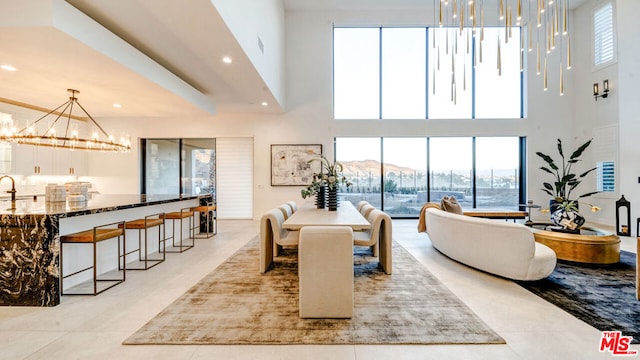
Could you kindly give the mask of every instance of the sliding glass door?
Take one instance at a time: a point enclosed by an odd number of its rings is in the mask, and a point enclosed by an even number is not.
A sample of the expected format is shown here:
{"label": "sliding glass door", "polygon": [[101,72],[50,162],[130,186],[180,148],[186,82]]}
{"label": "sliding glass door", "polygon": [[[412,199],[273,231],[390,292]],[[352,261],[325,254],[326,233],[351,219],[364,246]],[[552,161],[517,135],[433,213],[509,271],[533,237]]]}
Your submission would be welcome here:
{"label": "sliding glass door", "polygon": [[181,163],[181,179],[182,193],[196,195],[209,193],[214,194],[215,190],[216,176],[216,168],[215,164],[216,158],[215,143],[215,139],[182,139]]}
{"label": "sliding glass door", "polygon": [[141,188],[143,193],[149,195],[167,195],[186,194],[190,195],[213,194],[215,200],[216,170],[215,162],[216,158],[216,144],[215,139],[142,139],[141,143],[143,167],[143,172]]}
{"label": "sliding glass door", "polygon": [[176,139],[150,139],[148,140],[143,140],[144,159],[143,194],[152,195],[180,194],[180,142]]}

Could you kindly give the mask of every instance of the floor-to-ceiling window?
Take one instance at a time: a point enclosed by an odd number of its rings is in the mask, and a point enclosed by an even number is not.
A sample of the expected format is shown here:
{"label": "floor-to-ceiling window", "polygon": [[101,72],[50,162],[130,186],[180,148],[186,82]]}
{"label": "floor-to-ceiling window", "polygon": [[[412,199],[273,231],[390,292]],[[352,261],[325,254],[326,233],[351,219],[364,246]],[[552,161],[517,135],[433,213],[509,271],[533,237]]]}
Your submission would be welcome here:
{"label": "floor-to-ceiling window", "polygon": [[352,138],[342,137],[335,139],[335,148],[336,160],[343,164],[343,173],[353,185],[348,191],[342,191],[341,196],[345,199],[357,204],[360,200],[366,200],[374,206],[378,208],[382,207],[381,190],[382,169],[381,166],[381,139],[376,137],[358,138]]}
{"label": "floor-to-ceiling window", "polygon": [[445,196],[454,196],[464,208],[482,208],[517,209],[524,200],[524,188],[522,172],[524,159],[524,138],[515,137],[367,137],[360,138],[338,137],[335,141],[335,158],[344,165],[344,174],[353,184],[352,189],[340,192],[343,199],[356,203],[361,200],[366,200],[396,218],[410,218],[417,217],[422,206],[427,201],[438,202]]}
{"label": "floor-to-ceiling window", "polygon": [[511,207],[515,204],[520,204],[520,183],[519,174],[521,161],[519,147],[519,138],[515,137],[475,137],[476,171],[476,208],[482,208]]}
{"label": "floor-to-ceiling window", "polygon": [[429,200],[439,202],[443,196],[454,196],[461,205],[466,208],[473,208],[473,196],[472,187],[473,175],[472,171],[473,163],[473,146],[471,137],[433,137],[429,139],[429,175],[430,179],[429,192]]}
{"label": "floor-to-ceiling window", "polygon": [[524,100],[522,93],[524,65],[521,59],[521,46],[520,27],[513,26],[507,34],[499,27],[483,27],[481,37],[470,28],[444,27],[334,27],[333,59],[334,119],[504,119],[524,117]]}
{"label": "floor-to-ceiling window", "polygon": [[427,151],[427,138],[384,137],[382,152],[384,177],[384,189],[383,206],[386,212],[392,216],[401,217],[414,216],[423,204],[422,198],[427,188]]}

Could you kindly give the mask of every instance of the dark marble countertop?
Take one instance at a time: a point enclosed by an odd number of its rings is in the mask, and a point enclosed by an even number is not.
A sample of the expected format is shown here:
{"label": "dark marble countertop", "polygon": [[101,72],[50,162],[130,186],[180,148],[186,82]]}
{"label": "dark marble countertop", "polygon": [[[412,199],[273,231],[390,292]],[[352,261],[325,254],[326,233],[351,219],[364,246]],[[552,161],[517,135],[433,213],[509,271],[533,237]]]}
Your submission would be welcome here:
{"label": "dark marble countertop", "polygon": [[44,196],[26,198],[17,198],[15,205],[15,210],[11,210],[11,200],[0,200],[0,215],[59,215],[70,217],[109,211],[114,211],[144,206],[154,205],[179,201],[211,197],[208,195],[151,195],[129,194],[116,195],[98,194],[91,194],[88,200],[76,206],[68,202],[46,202]]}

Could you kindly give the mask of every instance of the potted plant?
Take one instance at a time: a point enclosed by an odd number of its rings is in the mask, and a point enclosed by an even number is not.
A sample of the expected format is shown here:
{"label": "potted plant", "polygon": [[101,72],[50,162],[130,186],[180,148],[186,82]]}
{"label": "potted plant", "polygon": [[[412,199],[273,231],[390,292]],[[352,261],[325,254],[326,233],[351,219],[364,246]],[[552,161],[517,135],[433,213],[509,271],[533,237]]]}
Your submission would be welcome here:
{"label": "potted plant", "polygon": [[301,190],[301,195],[303,199],[312,196],[316,196],[316,205],[318,209],[323,209],[325,206],[325,185],[322,179],[323,176],[322,173],[314,173],[312,182],[309,186]]}
{"label": "potted plant", "polygon": [[[314,174],[314,179],[311,185],[301,191],[302,198],[306,198],[308,196],[317,195],[317,203],[319,209],[320,207],[320,195],[324,195],[325,186],[328,192],[327,197],[329,210],[335,211],[337,208],[337,192],[340,185],[344,185],[348,188],[352,185],[342,173],[343,169],[342,164],[336,161],[332,163],[323,156],[315,159],[309,160],[309,162],[320,160],[322,163],[322,169],[320,173]],[[324,199],[322,199],[323,204],[324,206]]]}
{"label": "potted plant", "polygon": [[[565,158],[561,139],[557,139],[557,146],[558,152],[561,158],[561,163],[557,164],[552,157],[541,152],[535,153],[546,162],[547,166],[540,167],[540,169],[554,176],[554,183],[544,182],[541,190],[553,197],[550,203],[550,211],[552,215],[552,220],[557,219],[567,219],[566,213],[572,213],[570,212],[578,213],[578,199],[590,196],[599,192],[597,191],[590,192],[580,195],[574,199],[571,198],[572,191],[576,189],[587,175],[596,169],[596,167],[590,169],[580,174],[573,173],[573,165],[581,161],[580,157],[590,144],[592,140],[589,140],[580,146],[567,158]],[[553,215],[558,210],[563,211],[565,215],[559,214]],[[592,211],[597,211],[599,208],[592,206]],[[569,217],[573,218],[574,214],[570,214]],[[570,228],[574,224],[568,224]],[[581,222],[584,223],[584,217]],[[577,228],[581,225],[580,223]]]}

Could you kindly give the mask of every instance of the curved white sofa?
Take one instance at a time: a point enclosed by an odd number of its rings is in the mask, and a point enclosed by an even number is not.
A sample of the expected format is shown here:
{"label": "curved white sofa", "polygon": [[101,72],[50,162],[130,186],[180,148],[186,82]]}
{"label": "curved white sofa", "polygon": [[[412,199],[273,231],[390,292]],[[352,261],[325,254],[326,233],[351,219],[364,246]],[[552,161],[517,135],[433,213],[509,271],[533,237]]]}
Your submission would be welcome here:
{"label": "curved white sofa", "polygon": [[433,208],[428,208],[425,213],[426,231],[434,247],[445,255],[457,261],[480,270],[514,280],[540,280],[550,275],[553,271],[557,261],[555,252],[545,245],[536,243],[531,229],[521,224],[486,219],[454,214]]}

